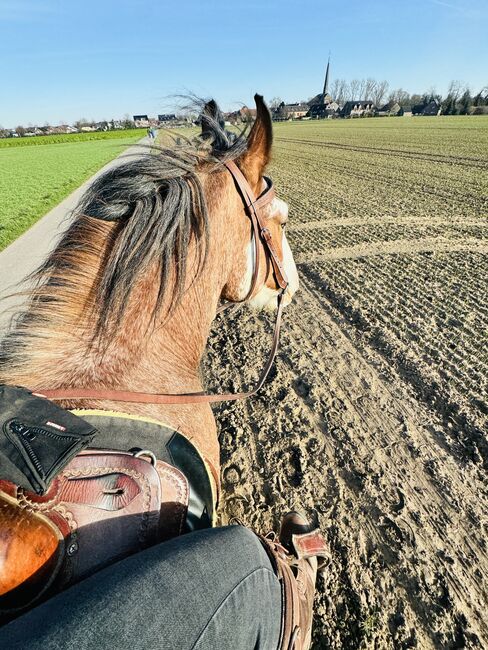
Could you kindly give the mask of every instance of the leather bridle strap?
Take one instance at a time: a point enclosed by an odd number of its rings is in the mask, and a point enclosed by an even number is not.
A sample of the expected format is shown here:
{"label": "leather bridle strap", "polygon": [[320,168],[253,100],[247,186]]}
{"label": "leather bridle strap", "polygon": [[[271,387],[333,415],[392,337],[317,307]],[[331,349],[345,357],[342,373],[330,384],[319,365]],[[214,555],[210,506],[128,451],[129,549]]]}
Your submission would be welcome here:
{"label": "leather bridle strap", "polygon": [[256,268],[259,258],[257,244],[261,237],[272,264],[278,286],[285,291],[288,285],[288,280],[281,260],[274,245],[271,233],[261,212],[260,209],[272,201],[275,195],[273,186],[270,181],[266,190],[256,199],[252,189],[244,175],[233,160],[225,163],[225,165],[233,177],[237,188],[241,196],[253,226],[255,246],[255,268],[250,290],[244,300],[247,300],[252,294],[257,281],[258,271],[256,273]]}
{"label": "leather bridle strap", "polygon": [[224,164],[232,175],[252,224],[254,239],[255,260],[250,289],[243,300],[225,304],[224,308],[230,305],[239,304],[246,301],[253,295],[259,276],[259,242],[261,242],[273,266],[275,276],[280,292],[277,297],[278,305],[274,333],[270,352],[256,384],[251,390],[239,393],[207,394],[203,392],[179,394],[148,393],[109,389],[69,388],[61,389],[35,389],[35,394],[54,400],[106,400],[110,401],[155,404],[182,404],[213,403],[223,401],[234,401],[254,395],[264,384],[274,361],[278,347],[284,296],[288,285],[286,272],[274,246],[273,239],[260,210],[274,198],[274,190],[270,180],[265,191],[256,199],[250,186],[242,173],[234,162],[229,161]]}

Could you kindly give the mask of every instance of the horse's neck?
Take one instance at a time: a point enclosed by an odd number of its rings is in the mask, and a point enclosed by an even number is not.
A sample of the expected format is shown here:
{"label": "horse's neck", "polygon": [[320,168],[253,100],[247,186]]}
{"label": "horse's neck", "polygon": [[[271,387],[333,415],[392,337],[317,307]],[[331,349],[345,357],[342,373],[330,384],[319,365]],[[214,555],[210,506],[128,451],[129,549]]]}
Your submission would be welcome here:
{"label": "horse's neck", "polygon": [[[73,321],[68,328],[54,309],[52,322],[46,323],[34,338],[27,338],[20,358],[16,363],[0,365],[0,382],[26,386],[30,388],[82,387],[97,388],[118,387],[134,391],[170,393],[196,392],[202,389],[199,371],[199,363],[205,347],[221,290],[221,279],[213,262],[209,260],[204,272],[186,292],[172,314],[158,326],[151,323],[149,316],[154,305],[154,283],[148,279],[135,287],[123,321],[113,335],[107,347],[100,350],[92,341],[92,331],[81,323],[78,329]],[[218,466],[218,447],[214,420],[209,405],[160,406],[117,402],[102,402],[102,408],[143,416],[149,416],[172,426],[194,440],[204,455]],[[71,408],[100,408],[100,403],[84,401],[66,403]]]}
{"label": "horse's neck", "polygon": [[[226,281],[234,253],[229,237],[229,225],[226,220],[227,212],[213,208],[211,239],[206,263],[198,278],[190,285],[171,315],[156,326],[149,320],[156,301],[156,278],[147,276],[134,286],[122,320],[106,345],[99,347],[93,344],[94,323],[86,316],[84,305],[91,304],[93,288],[103,255],[103,243],[109,240],[109,226],[101,224],[98,243],[95,238],[87,248],[92,258],[84,257],[79,271],[71,271],[71,285],[66,290],[62,283],[50,289],[59,292],[59,300],[41,301],[42,315],[36,320],[22,319],[12,339],[15,347],[20,342],[17,353],[10,358],[8,354],[0,365],[0,383],[10,383],[40,389],[63,387],[111,388],[115,387],[135,391],[171,393],[194,392],[202,389],[199,371],[199,363],[205,347],[223,285]],[[103,408],[152,417],[170,424],[195,440],[205,454],[218,463],[218,448],[213,417],[209,405],[163,406],[139,405],[131,403],[103,402]],[[92,408],[101,404],[87,401],[66,404],[72,408]],[[195,261],[189,256],[188,269],[196,268]],[[17,333],[24,328],[24,335]]]}

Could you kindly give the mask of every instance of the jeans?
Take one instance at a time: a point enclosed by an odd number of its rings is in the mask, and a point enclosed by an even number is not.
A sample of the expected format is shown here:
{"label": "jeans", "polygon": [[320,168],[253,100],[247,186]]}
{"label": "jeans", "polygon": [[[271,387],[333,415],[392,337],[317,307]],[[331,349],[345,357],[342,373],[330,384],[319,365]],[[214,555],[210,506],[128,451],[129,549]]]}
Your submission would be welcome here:
{"label": "jeans", "polygon": [[110,566],[64,591],[0,628],[0,647],[12,650],[188,650],[276,650],[279,642],[281,614],[281,588],[266,553],[255,534],[240,525],[194,532],[145,550]]}

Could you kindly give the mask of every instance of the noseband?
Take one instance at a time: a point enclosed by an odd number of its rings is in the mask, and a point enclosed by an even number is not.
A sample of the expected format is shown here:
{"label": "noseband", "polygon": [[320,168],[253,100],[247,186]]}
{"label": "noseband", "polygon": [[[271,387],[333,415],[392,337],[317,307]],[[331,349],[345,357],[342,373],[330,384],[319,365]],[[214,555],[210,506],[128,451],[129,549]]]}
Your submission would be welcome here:
{"label": "noseband", "polygon": [[257,383],[251,390],[245,392],[224,394],[207,394],[203,392],[180,394],[147,393],[107,389],[68,388],[64,389],[36,389],[35,393],[52,400],[70,400],[89,399],[154,404],[176,404],[209,403],[238,400],[254,395],[263,385],[268,375],[277,352],[284,296],[288,285],[287,275],[262,211],[276,196],[271,179],[264,177],[267,184],[266,189],[256,198],[251,187],[235,162],[229,161],[223,163],[232,176],[252,225],[252,237],[254,245],[254,265],[250,288],[245,297],[237,301],[225,303],[218,309],[218,313],[229,307],[239,305],[249,300],[254,294],[259,277],[260,263],[259,247],[261,243],[266,256],[273,268],[274,276],[279,289],[277,298],[278,306],[271,350]]}

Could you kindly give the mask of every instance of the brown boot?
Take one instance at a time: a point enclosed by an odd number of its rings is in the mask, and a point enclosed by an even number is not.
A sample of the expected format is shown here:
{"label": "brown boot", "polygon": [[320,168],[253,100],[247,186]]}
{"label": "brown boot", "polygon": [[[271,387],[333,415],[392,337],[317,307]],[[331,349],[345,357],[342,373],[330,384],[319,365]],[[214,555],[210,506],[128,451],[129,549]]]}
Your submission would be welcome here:
{"label": "brown boot", "polygon": [[310,649],[313,612],[313,605],[317,567],[317,558],[324,558],[326,554],[326,544],[319,530],[313,528],[303,516],[295,512],[290,512],[282,519],[279,542],[274,534],[261,537],[276,573],[282,584],[282,618],[280,650],[306,650]]}

